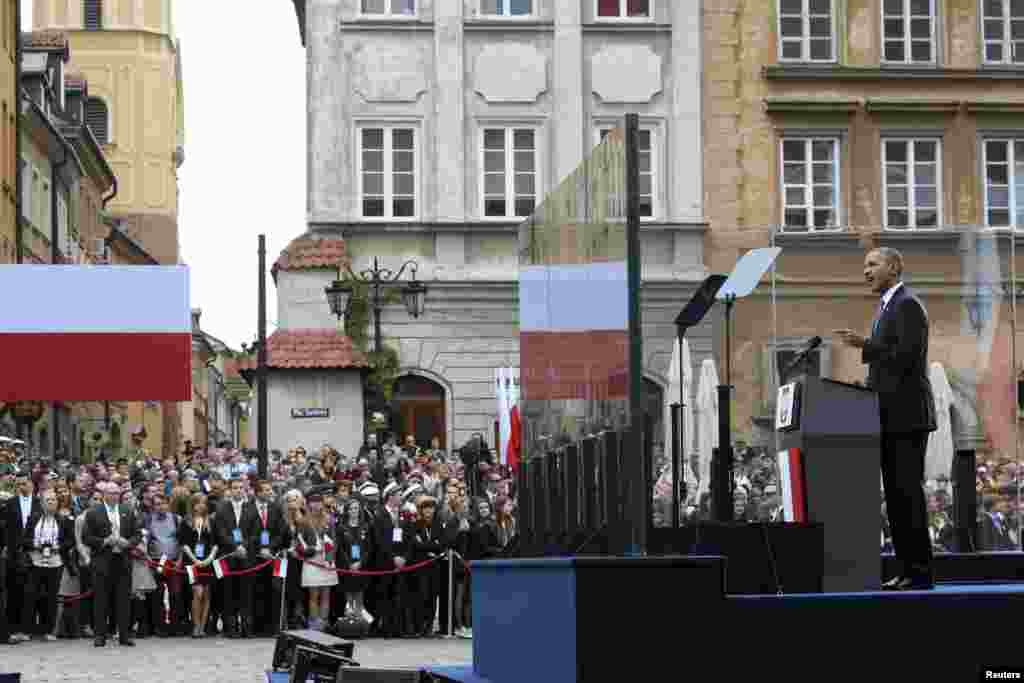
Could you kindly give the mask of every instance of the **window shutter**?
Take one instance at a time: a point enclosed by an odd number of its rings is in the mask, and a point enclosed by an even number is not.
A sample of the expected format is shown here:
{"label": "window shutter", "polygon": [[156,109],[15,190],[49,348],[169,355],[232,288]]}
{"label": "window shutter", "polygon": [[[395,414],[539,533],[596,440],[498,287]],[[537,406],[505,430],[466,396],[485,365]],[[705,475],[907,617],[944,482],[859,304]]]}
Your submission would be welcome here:
{"label": "window shutter", "polygon": [[100,30],[103,28],[102,23],[102,0],[84,0],[83,14],[84,20],[84,28],[87,30]]}
{"label": "window shutter", "polygon": [[103,100],[96,98],[89,98],[86,103],[85,110],[86,124],[91,130],[99,142],[105,144],[109,142],[109,135],[108,126],[109,120],[107,107]]}

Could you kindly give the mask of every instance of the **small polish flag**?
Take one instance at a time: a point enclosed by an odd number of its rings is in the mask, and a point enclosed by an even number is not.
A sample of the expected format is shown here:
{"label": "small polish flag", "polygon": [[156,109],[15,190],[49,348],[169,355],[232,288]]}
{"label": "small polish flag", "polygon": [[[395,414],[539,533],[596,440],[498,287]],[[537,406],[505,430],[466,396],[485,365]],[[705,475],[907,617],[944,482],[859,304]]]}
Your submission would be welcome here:
{"label": "small polish flag", "polygon": [[229,574],[229,568],[226,560],[217,560],[212,564],[214,573],[217,578],[220,579],[224,578],[224,576]]}
{"label": "small polish flag", "polygon": [[197,567],[194,565],[189,565],[186,569],[190,585],[194,585],[198,574]]}
{"label": "small polish flag", "polygon": [[288,570],[288,558],[279,558],[274,560],[273,569],[273,574],[275,578],[286,579]]}
{"label": "small polish flag", "polygon": [[329,555],[333,550],[333,543],[331,537],[325,537],[324,542],[324,549],[325,553]]}
{"label": "small polish flag", "polygon": [[158,569],[159,573],[165,576],[171,574],[171,564],[169,560],[166,555],[162,555],[159,561],[158,565]]}

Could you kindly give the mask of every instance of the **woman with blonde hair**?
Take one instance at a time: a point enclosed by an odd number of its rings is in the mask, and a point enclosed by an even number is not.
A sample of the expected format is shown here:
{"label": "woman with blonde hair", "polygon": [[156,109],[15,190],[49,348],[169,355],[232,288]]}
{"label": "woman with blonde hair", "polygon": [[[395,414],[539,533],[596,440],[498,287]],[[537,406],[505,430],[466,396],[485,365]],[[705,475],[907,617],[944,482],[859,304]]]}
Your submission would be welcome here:
{"label": "woman with blonde hair", "polygon": [[330,524],[320,495],[316,494],[307,497],[308,513],[299,531],[299,545],[306,560],[303,567],[301,585],[308,590],[308,627],[312,630],[323,630],[325,626],[325,618],[329,617],[331,588],[338,585],[339,581],[335,566],[335,547],[334,530]]}
{"label": "woman with blonde hair", "polygon": [[305,519],[305,500],[302,493],[297,489],[291,489],[285,493],[284,500],[286,532],[289,566],[285,583],[286,614],[290,616],[289,620],[292,627],[302,627],[304,602],[301,581],[305,559],[298,549],[298,540],[300,531]]}
{"label": "woman with blonde hair", "polygon": [[195,566],[198,573],[192,586],[192,604],[191,608],[193,628],[192,637],[197,639],[205,636],[210,609],[210,597],[209,586],[211,579],[208,568],[216,558],[218,550],[211,527],[207,496],[200,493],[192,496],[190,503],[191,514],[182,517],[178,532],[178,537],[184,556],[186,566]]}

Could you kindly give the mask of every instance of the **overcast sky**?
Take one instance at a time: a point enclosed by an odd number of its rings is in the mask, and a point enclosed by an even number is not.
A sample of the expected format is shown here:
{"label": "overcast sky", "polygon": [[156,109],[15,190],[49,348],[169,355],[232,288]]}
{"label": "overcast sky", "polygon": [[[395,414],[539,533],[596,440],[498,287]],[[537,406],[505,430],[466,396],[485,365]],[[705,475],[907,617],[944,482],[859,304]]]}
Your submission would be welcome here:
{"label": "overcast sky", "polygon": [[[258,234],[267,234],[267,269],[290,240],[305,231],[306,136],[305,131],[305,60],[293,4],[285,0],[177,0],[174,4],[175,28],[182,46],[185,110],[185,162],[179,170],[180,202],[179,227],[183,258],[191,271],[191,306],[202,309],[202,328],[234,348],[255,338],[257,327],[257,298]],[[267,277],[269,334],[275,329],[276,299],[272,278]],[[32,0],[22,0],[23,28],[31,31]]]}

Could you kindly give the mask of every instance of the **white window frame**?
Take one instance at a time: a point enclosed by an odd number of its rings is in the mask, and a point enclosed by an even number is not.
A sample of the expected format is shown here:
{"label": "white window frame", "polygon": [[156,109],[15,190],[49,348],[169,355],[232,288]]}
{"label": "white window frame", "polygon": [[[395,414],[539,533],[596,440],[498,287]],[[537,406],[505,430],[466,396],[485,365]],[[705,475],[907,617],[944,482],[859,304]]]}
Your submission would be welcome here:
{"label": "white window frame", "polygon": [[[883,210],[883,224],[886,230],[897,232],[920,231],[933,231],[941,229],[943,222],[943,162],[942,139],[934,136],[883,136],[880,149]],[[936,167],[936,226],[916,226],[916,212],[918,208],[916,198],[917,187],[916,178],[916,151],[918,142],[930,142],[936,145],[935,163]],[[888,213],[889,209],[887,156],[886,145],[890,142],[908,143],[907,174],[906,186],[908,194],[907,208],[909,225],[890,227]]]}
{"label": "white window frame", "polygon": [[938,19],[936,8],[936,0],[929,0],[929,11],[930,31],[928,41],[930,49],[930,58],[926,60],[915,60],[912,56],[912,47],[915,42],[921,42],[911,38],[911,17],[921,19],[921,15],[910,15],[911,0],[899,0],[902,4],[901,18],[904,23],[904,29],[902,37],[904,56],[903,60],[891,60],[886,58],[886,44],[897,40],[888,38],[885,32],[885,24],[886,18],[893,15],[886,14],[885,8],[886,0],[879,2],[881,22],[881,60],[883,64],[932,65],[937,63],[938,53],[937,37],[938,33],[937,28]]}
{"label": "white window frame", "polygon": [[[784,134],[779,138],[778,149],[778,165],[777,170],[780,201],[780,227],[783,232],[806,233],[840,232],[844,230],[842,214],[842,164],[843,142],[840,136],[829,134],[815,135],[793,134]],[[786,196],[785,167],[786,161],[784,156],[785,142],[800,141],[805,144],[806,183],[802,186],[806,188],[805,197],[809,197],[810,204],[805,203],[808,221],[806,225],[789,227],[786,223],[787,200]],[[815,208],[813,194],[814,187],[813,168],[813,142],[827,142],[833,143],[834,152],[832,161],[833,171],[833,204],[832,208],[835,219],[835,225],[818,227],[814,225],[814,214]]]}
{"label": "white window frame", "polygon": [[[1012,22],[1014,18],[1011,12],[1013,3],[1009,0],[1003,0],[1003,15],[1000,19],[1002,23],[1002,37],[998,40],[989,40],[986,35],[986,21],[996,19],[985,14],[985,0],[979,0],[980,39],[983,63],[987,65],[1024,66],[1024,39],[1014,41],[1012,37]],[[987,46],[997,43],[1003,45],[1003,55],[1001,60],[989,60]],[[1018,59],[1014,46],[1014,42],[1022,44],[1021,53]],[[1024,22],[1024,14],[1017,19]]]}
{"label": "white window frame", "polygon": [[[418,122],[406,120],[368,120],[356,122],[355,132],[357,205],[356,214],[360,220],[370,222],[406,222],[419,220],[422,213],[423,195],[421,181],[421,127]],[[385,212],[384,216],[363,216],[364,189],[363,184],[363,156],[362,133],[364,129],[384,129],[384,157],[383,161]],[[414,210],[411,216],[393,216],[393,160],[392,131],[396,129],[408,129],[413,131],[413,190]]]}
{"label": "white window frame", "polygon": [[[619,10],[618,16],[601,16],[599,13],[599,6],[600,0],[593,0],[593,17],[596,22],[617,22],[649,23],[654,21],[656,10],[656,4],[657,0],[648,0],[648,15],[641,17],[634,17],[626,16],[626,12],[628,7],[627,0],[618,0]],[[567,0],[554,0],[557,2]]]}
{"label": "white window frame", "polygon": [[[522,221],[530,216],[515,216],[515,163],[514,132],[518,130],[531,130],[534,135],[534,189],[535,203],[530,215],[543,202],[544,192],[542,169],[542,156],[543,146],[540,125],[533,123],[514,123],[485,121],[479,122],[477,139],[478,159],[478,213],[481,220],[494,221]],[[485,140],[486,130],[500,129],[505,131],[505,190],[506,216],[486,216],[486,163]]]}
{"label": "white window frame", "polygon": [[366,12],[363,8],[363,4],[365,0],[357,0],[358,4],[358,17],[365,19],[407,20],[414,20],[418,17],[419,5],[423,0],[413,0],[413,11],[411,14],[395,13],[391,10],[393,0],[385,0],[386,10],[382,13],[378,13]]}
{"label": "white window frame", "polygon": [[830,0],[830,10],[829,14],[831,31],[830,35],[831,55],[826,59],[819,58],[815,59],[811,58],[810,21],[810,0],[802,0],[802,9],[801,13],[802,25],[802,31],[800,40],[801,48],[801,56],[797,58],[784,58],[783,43],[794,42],[792,38],[784,40],[782,34],[782,0],[777,0],[776,8],[777,16],[777,54],[779,62],[792,63],[819,63],[824,64],[836,62],[838,51],[837,12],[837,0]]}
{"label": "white window frame", "polygon": [[[1017,223],[1016,218],[1019,204],[1024,203],[1024,196],[1017,195],[1016,186],[1016,177],[1015,170],[1016,158],[1015,147],[1018,142],[1024,145],[1024,132],[1017,135],[1001,135],[981,138],[981,150],[982,170],[981,175],[984,210],[984,225],[991,230],[1010,229],[1017,230],[1024,226]],[[990,210],[988,172],[988,143],[1001,143],[1007,145],[1007,163],[1008,225],[991,225],[989,218]]]}
{"label": "white window frame", "polygon": [[537,4],[541,0],[529,0],[530,4],[530,11],[525,14],[512,14],[510,11],[512,0],[498,0],[506,11],[499,13],[484,13],[484,0],[479,0],[478,12],[480,16],[490,20],[496,19],[499,20],[519,20],[535,18],[538,16]]}
{"label": "white window frame", "polygon": [[[662,138],[662,122],[640,120],[639,130],[649,132],[651,141],[650,150],[651,160],[650,164],[651,186],[651,216],[641,216],[640,221],[652,222],[661,220],[664,214],[661,198],[662,177],[659,153],[659,143]],[[609,130],[622,126],[622,120],[600,120],[596,122],[594,129],[594,147],[602,142],[602,131]]]}

